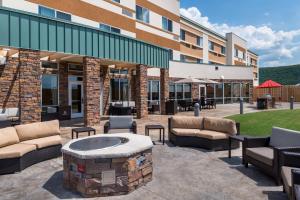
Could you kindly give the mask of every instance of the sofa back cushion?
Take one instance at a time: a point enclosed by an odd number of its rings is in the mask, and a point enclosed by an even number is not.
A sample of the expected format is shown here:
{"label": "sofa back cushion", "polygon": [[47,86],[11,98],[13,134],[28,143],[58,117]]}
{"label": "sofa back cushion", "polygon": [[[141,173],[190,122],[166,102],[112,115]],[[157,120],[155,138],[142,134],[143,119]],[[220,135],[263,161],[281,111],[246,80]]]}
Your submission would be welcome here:
{"label": "sofa back cushion", "polygon": [[19,137],[20,141],[22,141],[40,138],[57,135],[60,135],[59,122],[58,120],[52,120],[54,121],[40,122],[30,124],[22,125],[15,126],[17,133]]}
{"label": "sofa back cushion", "polygon": [[10,127],[6,128],[0,129],[0,148],[3,147],[11,145],[18,143],[19,143],[19,138],[16,131],[14,127]]}
{"label": "sofa back cushion", "polygon": [[272,130],[272,134],[270,138],[270,146],[275,147],[300,147],[300,132],[283,128],[273,127]]}
{"label": "sofa back cushion", "polygon": [[132,127],[133,121],[133,116],[110,116],[109,120],[110,124],[110,128],[113,129],[130,129]]}
{"label": "sofa back cushion", "polygon": [[226,133],[232,135],[238,134],[237,133],[236,124],[233,120],[220,118],[210,117],[205,117],[204,120],[204,128],[205,130],[209,130],[221,132]]}
{"label": "sofa back cushion", "polygon": [[191,129],[203,129],[203,117],[199,117],[181,116],[175,116],[171,118],[171,128]]}

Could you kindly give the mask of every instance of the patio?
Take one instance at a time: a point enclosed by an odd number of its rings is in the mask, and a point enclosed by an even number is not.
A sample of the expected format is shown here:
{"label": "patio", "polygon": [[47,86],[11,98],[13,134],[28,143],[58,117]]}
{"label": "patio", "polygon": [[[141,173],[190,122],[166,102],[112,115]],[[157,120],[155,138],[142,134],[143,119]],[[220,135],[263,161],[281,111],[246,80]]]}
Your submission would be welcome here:
{"label": "patio", "polygon": [[[168,142],[164,146],[159,143],[153,147],[154,171],[153,181],[126,196],[119,196],[100,199],[142,199],[179,199],[280,199],[286,199],[286,195],[282,192],[282,188],[275,185],[272,179],[260,172],[255,168],[251,166],[247,169],[241,163],[241,149],[233,151],[233,159],[228,159],[228,151],[214,152],[210,152],[200,149],[175,147]],[[82,198],[78,194],[70,192],[62,187],[62,158],[57,158],[34,165],[17,174],[7,175],[0,176],[0,190],[2,199],[61,199]],[[214,110],[204,110],[200,115],[222,117],[239,113],[239,104],[230,104],[228,105],[218,105],[218,109]],[[148,119],[137,120],[138,126],[138,133],[144,134],[144,124],[159,123],[163,124],[167,129],[167,120],[168,116],[154,115],[149,115]],[[70,140],[71,136],[71,127],[80,126],[84,124],[79,120],[62,122],[62,135],[64,143]],[[256,112],[255,107],[249,104],[245,104],[245,112]],[[192,115],[194,112],[184,112],[179,115]],[[97,128],[98,133],[103,133],[103,126]],[[158,137],[158,134],[150,134],[155,141]],[[288,108],[289,105],[285,103],[280,108]],[[296,104],[296,108],[300,108],[300,104]],[[102,126],[106,120],[101,120]]]}

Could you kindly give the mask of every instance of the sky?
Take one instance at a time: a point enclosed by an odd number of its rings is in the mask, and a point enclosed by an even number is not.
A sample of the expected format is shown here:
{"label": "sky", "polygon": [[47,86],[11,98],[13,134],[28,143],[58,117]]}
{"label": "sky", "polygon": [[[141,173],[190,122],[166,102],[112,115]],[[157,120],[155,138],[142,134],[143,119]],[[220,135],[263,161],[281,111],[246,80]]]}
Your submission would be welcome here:
{"label": "sky", "polygon": [[228,32],[233,32],[248,41],[248,48],[256,53],[260,55],[260,67],[270,67],[286,65],[300,64],[300,0],[181,0],[181,14],[223,35]]}

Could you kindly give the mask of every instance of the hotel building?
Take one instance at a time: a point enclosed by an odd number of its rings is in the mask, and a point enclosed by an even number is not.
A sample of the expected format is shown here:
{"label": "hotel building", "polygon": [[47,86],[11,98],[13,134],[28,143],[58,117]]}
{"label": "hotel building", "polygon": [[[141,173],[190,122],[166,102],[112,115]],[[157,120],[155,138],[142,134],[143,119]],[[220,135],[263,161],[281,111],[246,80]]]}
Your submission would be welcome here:
{"label": "hotel building", "polygon": [[[86,125],[94,125],[99,123],[101,115],[106,115],[111,104],[120,104],[132,105],[136,107],[138,118],[147,117],[149,105],[159,105],[161,114],[165,114],[165,104],[168,99],[186,100],[198,98],[202,96],[216,99],[218,103],[232,103],[243,97],[247,100],[251,100],[253,84],[256,84],[258,73],[258,56],[247,49],[246,41],[232,33],[222,36],[180,15],[180,0],[65,0],[61,1],[41,0],[0,0],[0,115],[7,115],[17,109],[22,123],[45,120],[52,116],[57,116],[61,119],[83,117]],[[177,80],[193,76],[194,78],[215,80],[217,83],[200,85],[192,84],[176,84]]]}

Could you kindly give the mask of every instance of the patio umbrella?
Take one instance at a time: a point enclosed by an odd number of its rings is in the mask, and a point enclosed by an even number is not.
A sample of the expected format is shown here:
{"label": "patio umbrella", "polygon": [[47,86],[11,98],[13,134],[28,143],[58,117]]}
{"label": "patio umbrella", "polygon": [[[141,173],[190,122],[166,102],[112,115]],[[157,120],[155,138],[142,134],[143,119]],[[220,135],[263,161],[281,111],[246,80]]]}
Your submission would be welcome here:
{"label": "patio umbrella", "polygon": [[268,80],[266,81],[257,87],[258,88],[275,88],[282,87],[282,85],[276,82],[271,80]]}
{"label": "patio umbrella", "polygon": [[213,80],[207,79],[203,79],[205,80],[201,80],[206,84],[219,84],[219,82]]}
{"label": "patio umbrella", "polygon": [[[260,85],[256,87],[259,88],[269,88],[269,93],[271,96],[271,88],[280,88],[283,86],[281,84],[271,80],[268,80],[264,82]],[[281,88],[280,94],[280,100],[282,97],[282,90]]]}
{"label": "patio umbrella", "polygon": [[201,80],[194,78],[189,77],[189,78],[182,79],[178,81],[174,82],[177,84],[178,83],[197,83],[202,84],[206,83],[202,80]]}

